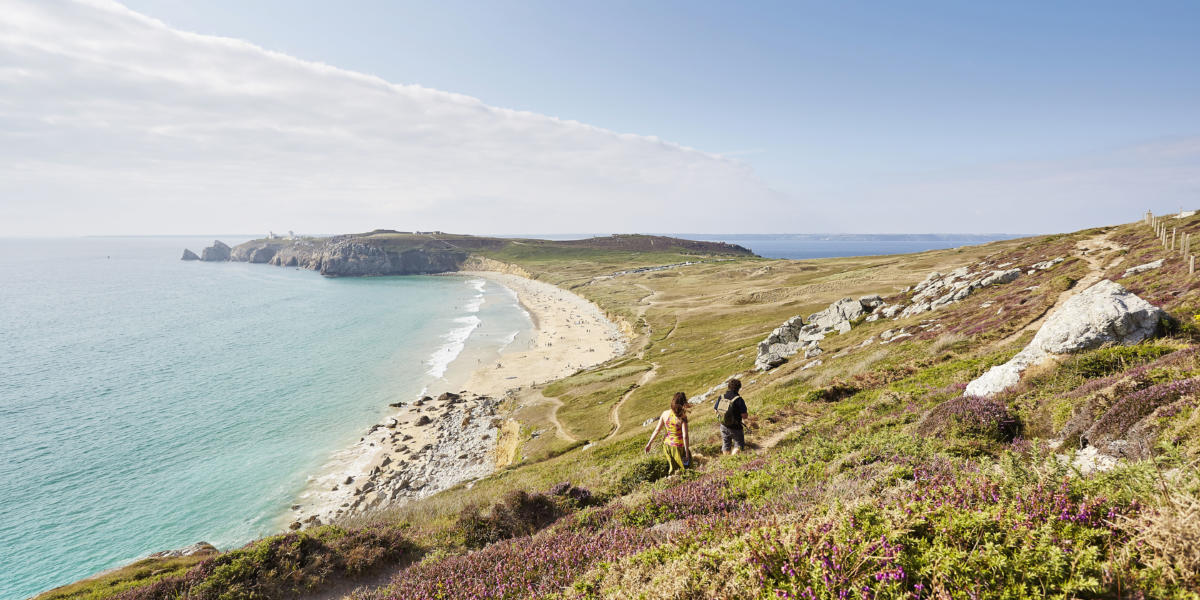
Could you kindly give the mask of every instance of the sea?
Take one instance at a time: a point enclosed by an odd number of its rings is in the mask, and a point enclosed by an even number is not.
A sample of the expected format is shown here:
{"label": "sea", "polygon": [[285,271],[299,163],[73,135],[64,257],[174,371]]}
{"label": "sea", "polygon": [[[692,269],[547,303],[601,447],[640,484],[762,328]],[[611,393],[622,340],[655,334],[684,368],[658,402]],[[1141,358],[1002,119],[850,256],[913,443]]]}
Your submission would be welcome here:
{"label": "sea", "polygon": [[[356,442],[362,431],[388,414],[388,404],[459,388],[477,363],[530,340],[532,322],[510,289],[466,275],[327,279],[312,271],[252,264],[179,261],[185,246],[198,252],[213,239],[167,238],[0,239],[0,537],[0,600],[20,599],[160,551],[206,541],[226,550],[272,532],[310,476],[317,474],[335,451]],[[222,237],[230,245],[245,239]]]}
{"label": "sea", "polygon": [[[460,275],[327,279],[312,271],[252,264],[179,261],[184,247],[197,251],[213,242],[212,236],[43,239],[0,239],[0,536],[0,600],[18,600],[148,555],[205,540],[225,550],[278,530],[280,519],[310,478],[329,465],[330,458],[389,412],[388,404],[459,388],[477,364],[530,343],[532,321],[510,290],[484,280]],[[908,253],[1014,236],[935,236],[683,235],[688,238],[738,243],[768,258],[807,258]],[[251,237],[222,236],[231,246]]]}

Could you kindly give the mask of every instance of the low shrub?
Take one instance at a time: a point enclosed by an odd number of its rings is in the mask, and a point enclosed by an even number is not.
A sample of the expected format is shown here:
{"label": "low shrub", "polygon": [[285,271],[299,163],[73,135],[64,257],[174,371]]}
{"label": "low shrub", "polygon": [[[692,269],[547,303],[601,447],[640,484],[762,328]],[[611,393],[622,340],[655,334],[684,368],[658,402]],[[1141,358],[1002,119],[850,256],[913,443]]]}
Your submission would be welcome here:
{"label": "low shrub", "polygon": [[1095,350],[1078,355],[1067,361],[1061,369],[1088,379],[1106,376],[1124,371],[1129,368],[1153,361],[1177,350],[1173,347],[1148,344],[1138,344],[1127,346],[1117,346]]}
{"label": "low shrub", "polygon": [[616,492],[621,495],[626,494],[643,484],[656,481],[666,476],[669,472],[669,466],[663,458],[644,458],[633,463],[617,482],[616,487]]}
{"label": "low shrub", "polygon": [[[485,512],[474,506],[468,506],[460,512],[456,527],[463,537],[463,543],[470,548],[480,548],[501,540],[532,534],[546,527],[578,506],[576,499],[568,494],[581,488],[572,488],[568,482],[565,489],[555,486],[560,495],[536,493],[531,494],[523,490],[511,491]],[[590,492],[582,490],[576,494],[582,498],[590,497]]]}
{"label": "low shrub", "polygon": [[925,418],[918,427],[919,432],[926,435],[962,435],[979,437],[990,440],[1008,442],[1015,438],[1019,431],[1019,421],[1010,414],[1004,402],[994,399],[969,396],[961,396],[936,406]]}
{"label": "low shrub", "polygon": [[395,527],[372,527],[348,531],[334,526],[325,526],[309,530],[270,537],[202,562],[182,576],[163,579],[149,586],[129,590],[116,597],[122,600],[174,600],[180,598],[195,600],[263,600],[293,598],[309,592],[334,579],[362,575],[388,564],[396,564],[417,554],[418,548]]}
{"label": "low shrub", "polygon": [[852,396],[862,390],[857,386],[851,384],[839,382],[833,384],[807,392],[801,399],[806,402],[836,402]]}
{"label": "low shrub", "polygon": [[1121,436],[1140,420],[1158,408],[1172,403],[1185,396],[1200,393],[1200,377],[1158,384],[1132,393],[1121,398],[1097,420],[1091,431],[1095,435]]}

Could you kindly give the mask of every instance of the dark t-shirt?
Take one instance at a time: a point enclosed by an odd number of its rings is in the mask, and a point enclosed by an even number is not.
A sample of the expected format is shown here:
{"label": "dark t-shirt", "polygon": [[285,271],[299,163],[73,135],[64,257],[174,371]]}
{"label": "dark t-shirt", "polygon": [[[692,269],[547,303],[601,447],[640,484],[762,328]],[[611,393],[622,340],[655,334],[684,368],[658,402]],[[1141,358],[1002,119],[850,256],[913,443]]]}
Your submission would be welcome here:
{"label": "dark t-shirt", "polygon": [[748,413],[744,399],[737,393],[725,392],[718,400],[718,407],[724,405],[725,409],[724,415],[722,419],[722,424],[731,429],[742,429],[742,415]]}

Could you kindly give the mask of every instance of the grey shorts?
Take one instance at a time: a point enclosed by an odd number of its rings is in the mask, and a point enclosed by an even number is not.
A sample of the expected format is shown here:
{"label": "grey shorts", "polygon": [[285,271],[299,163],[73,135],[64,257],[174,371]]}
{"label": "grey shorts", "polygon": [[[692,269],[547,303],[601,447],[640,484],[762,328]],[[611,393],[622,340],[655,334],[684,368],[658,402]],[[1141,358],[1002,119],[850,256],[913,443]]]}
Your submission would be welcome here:
{"label": "grey shorts", "polygon": [[722,452],[730,452],[733,448],[744,449],[744,430],[741,428],[735,429],[727,427],[723,423],[720,427],[722,443]]}

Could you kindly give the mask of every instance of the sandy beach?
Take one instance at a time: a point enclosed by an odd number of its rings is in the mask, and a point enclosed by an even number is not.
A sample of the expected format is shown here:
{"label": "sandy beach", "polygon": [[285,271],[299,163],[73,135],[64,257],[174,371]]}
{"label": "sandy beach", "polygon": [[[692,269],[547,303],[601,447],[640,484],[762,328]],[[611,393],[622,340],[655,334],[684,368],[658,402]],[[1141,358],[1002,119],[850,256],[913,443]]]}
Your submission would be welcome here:
{"label": "sandy beach", "polygon": [[488,475],[495,470],[497,442],[505,417],[501,412],[502,399],[517,389],[550,382],[624,353],[628,342],[620,327],[608,320],[596,305],[572,293],[552,285],[509,274],[487,271],[466,271],[459,274],[490,280],[513,291],[534,325],[529,344],[507,350],[493,362],[482,363],[468,375],[463,391],[410,401],[398,398],[392,414],[367,430],[357,443],[336,453],[321,474],[312,478],[282,521],[293,529],[328,523],[345,516],[385,508],[437,493],[454,485]]}

